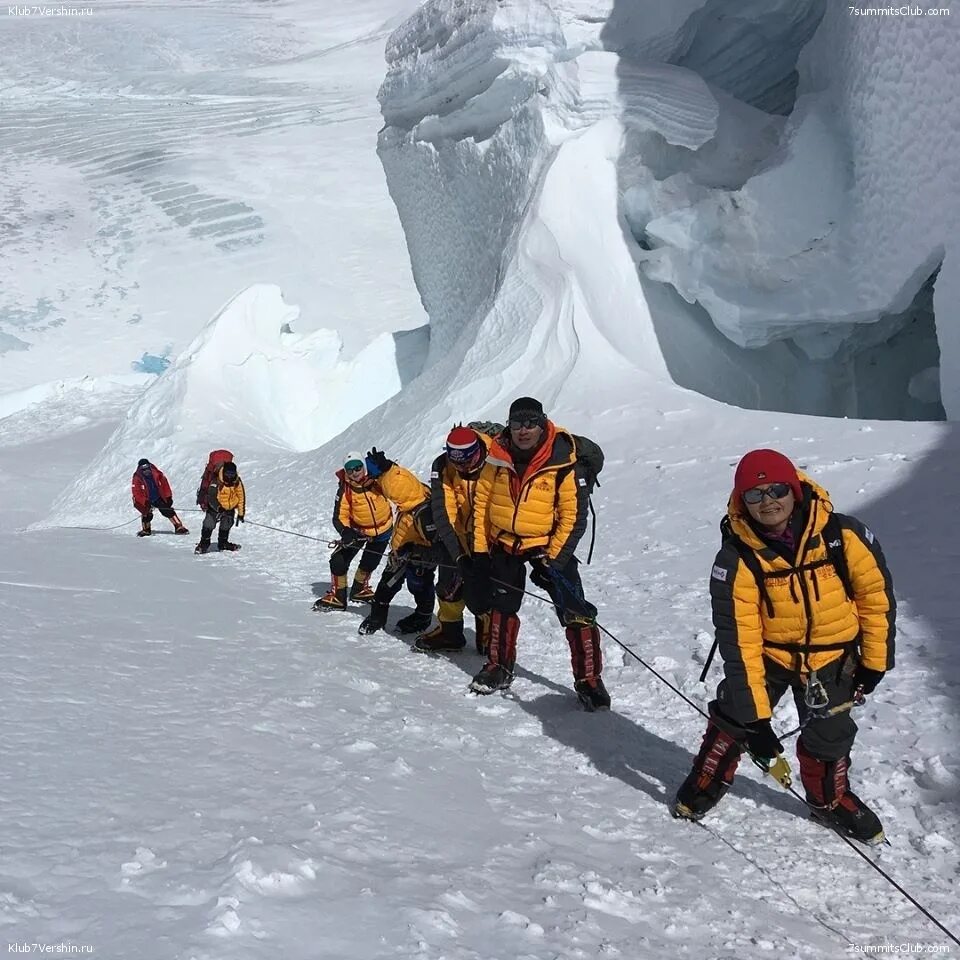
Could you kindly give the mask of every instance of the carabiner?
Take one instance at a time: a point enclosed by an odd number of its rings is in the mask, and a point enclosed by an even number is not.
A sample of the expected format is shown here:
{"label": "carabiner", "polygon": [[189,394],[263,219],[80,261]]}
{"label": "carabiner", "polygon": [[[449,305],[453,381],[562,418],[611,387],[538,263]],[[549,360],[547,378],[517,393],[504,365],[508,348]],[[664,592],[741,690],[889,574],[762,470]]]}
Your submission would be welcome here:
{"label": "carabiner", "polygon": [[815,670],[811,672],[804,691],[804,702],[807,708],[812,711],[821,711],[828,707],[829,703],[829,697],[825,688],[819,679]]}

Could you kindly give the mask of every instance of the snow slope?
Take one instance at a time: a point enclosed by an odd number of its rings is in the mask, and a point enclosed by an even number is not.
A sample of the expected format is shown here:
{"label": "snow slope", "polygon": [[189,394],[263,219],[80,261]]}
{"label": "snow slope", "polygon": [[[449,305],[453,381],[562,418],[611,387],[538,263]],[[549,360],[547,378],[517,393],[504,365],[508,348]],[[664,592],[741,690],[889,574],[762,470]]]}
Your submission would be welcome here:
{"label": "snow slope", "polygon": [[[422,657],[390,631],[359,637],[359,609],[319,616],[309,606],[326,587],[334,470],[347,449],[374,446],[423,472],[455,420],[504,416],[513,396],[539,396],[557,421],[601,441],[608,458],[597,496],[597,553],[583,580],[606,628],[703,707],[720,673],[696,682],[712,637],[706,581],[736,459],[751,446],[780,447],[829,490],[838,508],[861,515],[885,545],[901,602],[898,665],[862,710],[852,779],[885,821],[893,845],[878,852],[886,869],[957,931],[960,692],[952,579],[960,530],[946,500],[960,460],[960,436],[952,425],[831,420],[730,408],[673,385],[665,367],[663,324],[683,320],[679,307],[654,311],[635,268],[639,250],[621,206],[624,131],[669,133],[663,156],[721,126],[777,132],[676,65],[633,71],[626,114],[611,99],[620,70],[611,51],[580,52],[566,40],[576,6],[469,3],[427,5],[392,37],[381,153],[435,333],[424,373],[327,443],[311,409],[352,421],[363,407],[331,335],[284,332],[294,313],[275,286],[256,286],[219,315],[119,420],[111,392],[98,414],[77,391],[11,415],[24,435],[0,442],[0,702],[10,762],[0,765],[0,814],[7,829],[0,869],[0,918],[9,942],[88,945],[101,957],[193,960],[354,957],[483,960],[614,957],[835,958],[879,944],[945,944],[944,937],[834,836],[808,821],[800,804],[747,767],[714,815],[700,826],[672,821],[667,807],[701,737],[703,719],[608,637],[603,643],[613,711],[586,716],[572,696],[568,650],[549,607],[529,596],[523,605],[518,678],[508,695],[477,699],[465,691],[478,656]],[[206,448],[227,443],[236,451],[250,499],[239,555],[194,557],[190,538],[137,539],[126,483],[142,450],[169,470],[179,506],[189,503]],[[329,156],[346,189],[368,175],[349,152]],[[367,357],[365,389],[396,373],[393,353]],[[714,152],[734,173],[754,163],[714,136]],[[345,380],[334,397],[308,376],[319,363]],[[652,37],[680,29],[666,9],[649,21]],[[372,285],[360,311],[375,315],[382,305]],[[794,726],[794,708],[781,706],[777,729]],[[581,19],[581,42],[603,27]],[[402,593],[388,624],[407,611]]]}
{"label": "snow slope", "polygon": [[351,357],[382,332],[414,328],[424,323],[396,218],[372,147],[380,121],[374,97],[382,71],[383,37],[416,6],[416,0],[354,0],[346,9],[292,0],[265,3],[211,0],[202,4],[151,2],[97,4],[91,17],[0,16],[2,116],[0,120],[0,218],[4,223],[0,269],[0,394],[54,379],[124,374],[143,352],[182,351],[220,306],[255,281],[279,285],[290,302],[302,305],[301,330],[338,329]]}
{"label": "snow slope", "polygon": [[[584,715],[570,691],[568,653],[549,608],[528,597],[522,612],[519,677],[507,697],[474,698],[465,686],[481,661],[473,654],[431,659],[389,633],[357,636],[358,611],[317,616],[309,603],[327,585],[323,546],[247,524],[237,535],[245,550],[228,558],[192,556],[192,539],[64,529],[21,534],[69,474],[104,442],[102,432],[0,451],[0,546],[7,561],[0,579],[2,707],[12,760],[0,770],[0,807],[8,830],[0,879],[0,914],[8,941],[86,944],[108,958],[413,957],[455,960],[643,955],[836,958],[857,945],[945,940],[834,837],[805,820],[795,801],[745,767],[734,791],[703,827],[673,822],[667,807],[701,734],[702,719],[608,639],[604,644],[614,710],[608,715]],[[901,637],[897,668],[862,713],[853,779],[884,819],[894,846],[881,852],[883,866],[946,922],[956,927],[959,681],[951,642],[959,623],[944,584],[955,560],[956,529],[947,517],[934,529],[915,506],[948,483],[958,458],[957,436],[948,428],[843,423],[723,409],[665,390],[655,405],[585,406],[563,418],[573,427],[603,439],[610,458],[597,499],[600,521],[597,556],[584,581],[605,626],[701,705],[713,691],[696,680],[711,638],[706,582],[733,465],[746,442],[778,444],[830,489],[839,507],[859,512],[883,538],[900,589]],[[292,506],[317,489],[322,510],[331,493],[292,473],[269,481],[272,496]],[[290,519],[256,499],[250,518],[285,527]],[[326,523],[308,527],[307,509],[293,530],[332,534]],[[785,705],[776,725],[793,727],[793,709]],[[402,594],[390,622],[410,608]]]}

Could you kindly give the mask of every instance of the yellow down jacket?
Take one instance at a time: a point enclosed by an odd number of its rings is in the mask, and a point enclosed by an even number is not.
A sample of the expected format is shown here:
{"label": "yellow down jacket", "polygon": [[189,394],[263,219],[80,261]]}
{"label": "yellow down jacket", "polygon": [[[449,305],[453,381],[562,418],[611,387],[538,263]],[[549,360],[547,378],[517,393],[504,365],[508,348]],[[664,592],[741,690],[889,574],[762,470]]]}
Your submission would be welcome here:
{"label": "yellow down jacket", "polygon": [[338,532],[343,533],[347,527],[371,538],[390,531],[393,520],[391,504],[383,493],[378,480],[366,478],[363,483],[357,484],[350,481],[344,470],[339,470],[336,474],[339,484],[334,506],[333,523]]}
{"label": "yellow down jacket", "polygon": [[217,470],[214,480],[208,488],[207,497],[207,508],[224,511],[235,510],[238,517],[245,516],[245,492],[242,480],[238,476],[236,484],[230,485],[224,483],[222,474],[223,468],[221,467]]}
{"label": "yellow down jacket", "polygon": [[574,440],[568,432],[547,421],[543,443],[521,476],[514,465],[511,455],[498,440],[494,441],[476,487],[473,553],[486,553],[495,543],[509,552],[517,553],[542,548],[549,558],[562,565],[571,557],[587,526],[588,495],[587,482],[577,460]]}
{"label": "yellow down jacket", "polygon": [[[805,521],[793,561],[786,559],[791,550],[759,537],[737,495],[732,495],[727,508],[731,527],[738,541],[727,538],[716,557],[710,582],[713,619],[727,683],[736,715],[743,723],[772,716],[765,683],[765,659],[805,676],[853,650],[866,667],[882,672],[893,668],[896,606],[891,578],[880,546],[873,533],[855,518],[836,513],[853,597],[849,597],[828,553],[822,532],[833,509],[826,491],[801,472]],[[762,585],[747,565],[740,550],[749,550],[762,573]]]}
{"label": "yellow down jacket", "polygon": [[[470,554],[472,549],[475,514],[476,488],[482,470],[478,470],[473,474],[463,475],[449,463],[446,452],[436,458],[431,468],[431,494],[433,514],[441,541],[453,560],[463,554]],[[493,440],[486,434],[476,431],[478,436],[486,451],[490,450]]]}
{"label": "yellow down jacket", "polygon": [[398,465],[394,464],[377,479],[385,497],[397,507],[397,511],[391,543],[391,550],[396,553],[403,547],[412,545],[421,546],[431,546],[431,540],[425,536],[421,520],[422,512],[419,508],[430,501],[431,495],[430,489],[408,470]]}

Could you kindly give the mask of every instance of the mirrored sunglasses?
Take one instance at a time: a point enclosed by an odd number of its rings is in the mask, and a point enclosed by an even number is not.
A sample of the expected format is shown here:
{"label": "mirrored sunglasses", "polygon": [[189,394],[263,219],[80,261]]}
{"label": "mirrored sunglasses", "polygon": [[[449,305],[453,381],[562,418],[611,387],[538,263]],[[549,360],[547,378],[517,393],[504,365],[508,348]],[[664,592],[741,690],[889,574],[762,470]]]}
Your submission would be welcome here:
{"label": "mirrored sunglasses", "polygon": [[350,461],[344,465],[345,470],[350,473],[353,473],[361,471],[364,469],[364,464],[360,461]]}
{"label": "mirrored sunglasses", "polygon": [[531,429],[537,427],[543,427],[545,423],[545,417],[537,416],[515,419],[511,418],[509,421],[509,427],[511,430],[526,429]]}
{"label": "mirrored sunglasses", "polygon": [[744,492],[742,496],[745,503],[753,505],[760,504],[766,496],[773,500],[779,500],[785,498],[792,490],[790,483],[773,483],[769,487],[763,488],[755,487]]}

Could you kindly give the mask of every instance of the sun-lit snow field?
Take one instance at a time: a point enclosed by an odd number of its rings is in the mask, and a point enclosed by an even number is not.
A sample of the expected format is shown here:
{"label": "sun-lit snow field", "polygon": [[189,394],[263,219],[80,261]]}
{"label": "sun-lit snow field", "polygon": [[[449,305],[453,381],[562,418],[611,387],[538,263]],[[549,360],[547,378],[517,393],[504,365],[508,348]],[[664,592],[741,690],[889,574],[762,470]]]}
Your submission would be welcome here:
{"label": "sun-lit snow field", "polygon": [[[880,944],[948,944],[947,938],[792,797],[746,764],[734,790],[702,825],[672,821],[668,805],[698,746],[703,719],[611,639],[604,642],[611,713],[583,714],[571,690],[569,653],[549,607],[529,597],[522,610],[518,678],[507,695],[476,698],[465,687],[482,662],[476,654],[424,657],[390,631],[407,603],[402,592],[385,633],[357,635],[362,610],[315,615],[310,604],[326,587],[335,471],[347,450],[377,446],[424,476],[453,421],[504,417],[513,396],[537,395],[556,421],[603,444],[596,552],[583,580],[604,627],[702,706],[721,675],[697,682],[712,639],[707,581],[736,461],[749,447],[779,447],[876,532],[888,555],[900,604],[898,665],[861,711],[851,781],[882,818],[892,844],[870,854],[956,934],[960,924],[960,673],[953,583],[960,558],[960,528],[951,504],[960,452],[955,424],[837,419],[743,410],[674,385],[676,357],[685,355],[702,380],[765,402],[778,382],[794,396],[810,376],[772,352],[750,369],[713,327],[694,327],[682,299],[656,279],[636,232],[637,182],[667,186],[626,149],[637,136],[662,138],[660,163],[684,162],[684,176],[752,179],[793,119],[762,111],[790,94],[790,72],[769,64],[719,90],[733,57],[692,30],[697,3],[650,4],[647,18],[604,0],[439,2],[365,1],[344,7],[236,1],[196,5],[133,3],[104,7],[87,25],[0,21],[17,57],[3,65],[0,165],[21,171],[0,196],[21,223],[0,247],[0,671],[5,758],[0,767],[0,924],[8,945],[64,943],[98,957],[209,960],[419,957],[423,960],[545,960],[600,957],[841,958]],[[194,536],[137,538],[128,478],[143,455],[168,473],[185,521],[207,451],[225,445],[235,451],[249,500],[239,555],[194,557]],[[728,259],[679,189],[661,235],[676,282],[712,284],[720,267],[687,259],[692,241]],[[793,56],[816,28],[815,3],[803,3],[777,41]],[[159,376],[130,369],[142,355],[164,356],[171,362]],[[50,203],[48,218],[26,198],[30,169]],[[418,292],[430,316],[430,341],[391,336],[423,324]],[[111,218],[99,240],[87,219],[102,201]],[[779,212],[759,204],[757,222],[774,231]],[[109,260],[109,230],[130,247]],[[793,706],[781,706],[775,725],[794,727]],[[745,58],[756,39],[733,32]],[[912,34],[915,50],[942,46]]]}

